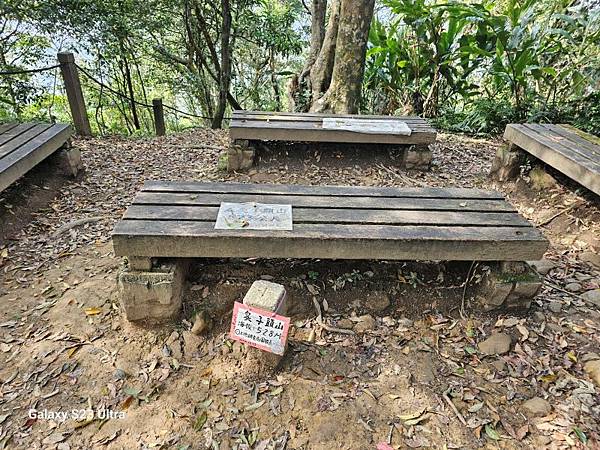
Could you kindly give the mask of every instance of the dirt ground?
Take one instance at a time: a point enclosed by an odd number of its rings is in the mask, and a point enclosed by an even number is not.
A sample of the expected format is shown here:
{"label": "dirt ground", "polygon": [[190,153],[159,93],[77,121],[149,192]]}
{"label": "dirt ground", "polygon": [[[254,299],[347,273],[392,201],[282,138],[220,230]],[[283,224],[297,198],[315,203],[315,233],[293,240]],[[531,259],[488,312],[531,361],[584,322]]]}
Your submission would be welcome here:
{"label": "dirt ground", "polygon": [[[600,448],[600,374],[584,370],[600,353],[600,281],[600,199],[554,171],[540,180],[526,175],[516,183],[496,185],[486,178],[499,141],[441,134],[434,150],[435,165],[430,173],[398,170],[398,154],[385,149],[298,146],[282,146],[262,151],[258,167],[245,174],[226,174],[218,162],[227,142],[226,131],[196,130],[162,138],[148,139],[104,138],[74,141],[81,150],[87,171],[76,181],[53,176],[50,161],[0,195],[0,449],[251,449],[558,448]],[[552,241],[546,259],[551,267],[530,312],[519,317],[504,313],[484,314],[474,306],[469,289],[464,289],[470,265],[416,263],[238,260],[198,261],[191,273],[181,321],[168,326],[150,328],[130,324],[121,317],[115,278],[122,262],[113,255],[109,233],[143,182],[150,179],[390,186],[460,186],[498,189]],[[256,355],[226,336],[233,302],[240,299],[254,280],[263,278],[284,284],[291,294],[292,325],[288,351],[275,374],[256,378],[251,362]],[[486,356],[478,345],[495,333],[505,333],[512,339],[509,352]],[[325,325],[338,327],[366,323],[365,332],[343,334],[327,331],[317,321],[313,297],[319,304]],[[200,338],[189,331],[195,312],[206,312],[214,326]],[[464,317],[459,310],[463,299],[467,307]]]}

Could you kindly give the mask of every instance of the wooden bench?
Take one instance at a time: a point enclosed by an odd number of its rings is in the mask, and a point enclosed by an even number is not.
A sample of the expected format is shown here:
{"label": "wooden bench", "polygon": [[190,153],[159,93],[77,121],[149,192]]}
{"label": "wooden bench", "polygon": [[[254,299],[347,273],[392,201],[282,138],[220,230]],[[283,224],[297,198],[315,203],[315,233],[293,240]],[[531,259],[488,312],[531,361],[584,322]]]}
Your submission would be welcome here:
{"label": "wooden bench", "polygon": [[[147,182],[115,228],[112,236],[115,255],[129,257],[129,270],[121,273],[120,280],[127,315],[134,320],[140,318],[170,316],[179,310],[179,287],[168,293],[169,300],[159,300],[148,280],[156,278],[165,286],[170,282],[175,286],[182,278],[179,262],[183,263],[185,258],[309,258],[332,259],[490,261],[522,261],[540,259],[549,245],[541,233],[529,224],[499,193],[477,189],[341,187],[241,184],[233,183],[189,183]],[[250,202],[292,205],[293,231],[234,229],[215,229],[215,222],[221,202]],[[176,262],[175,266],[166,270],[157,269],[168,258]],[[167,312],[162,308],[148,308],[148,303],[174,306]]]}
{"label": "wooden bench", "polygon": [[[429,167],[432,157],[428,145],[435,142],[437,132],[425,119],[413,116],[376,116],[273,112],[237,110],[233,112],[229,131],[232,142],[228,154],[228,170],[246,169],[252,166],[255,156],[253,141],[323,142],[359,144],[385,144],[410,146],[404,153],[403,160],[404,167],[424,169]],[[354,119],[370,119],[380,121],[405,121],[411,131],[410,136],[390,133],[376,134],[323,128],[323,118]]]}
{"label": "wooden bench", "polygon": [[596,194],[600,196],[600,139],[568,125],[544,124],[508,124],[503,137],[510,143],[509,148],[499,150],[492,168],[492,174],[502,181],[515,177],[519,172],[519,166],[522,160],[522,152],[527,152],[552,167],[584,186]]}
{"label": "wooden bench", "polygon": [[74,149],[70,148],[70,140],[72,133],[70,125],[64,124],[23,123],[23,124],[11,123],[0,125],[0,192],[1,192],[43,160],[60,150],[60,166],[72,175],[76,175],[81,166],[79,151]]}

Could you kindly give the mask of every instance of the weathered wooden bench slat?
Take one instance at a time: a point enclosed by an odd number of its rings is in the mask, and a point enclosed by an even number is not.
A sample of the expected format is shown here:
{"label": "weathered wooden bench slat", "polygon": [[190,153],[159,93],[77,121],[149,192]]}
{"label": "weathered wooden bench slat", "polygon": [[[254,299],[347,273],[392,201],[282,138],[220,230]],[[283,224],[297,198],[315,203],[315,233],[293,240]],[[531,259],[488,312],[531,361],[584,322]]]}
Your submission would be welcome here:
{"label": "weathered wooden bench slat", "polygon": [[368,259],[411,260],[522,260],[530,258],[541,258],[548,245],[535,228],[507,227],[454,227],[355,225],[298,224],[293,231],[225,230],[215,230],[214,225],[206,222],[121,220],[115,228],[113,235],[114,250],[117,256],[180,257],[252,257],[285,258]]}
{"label": "weathered wooden bench slat", "polygon": [[524,124],[524,128],[534,133],[535,139],[550,147],[566,156],[570,157],[581,164],[591,167],[600,168],[600,160],[593,155],[587,150],[560,135],[554,133],[539,124]]}
{"label": "weathered wooden bench slat", "polygon": [[571,130],[567,129],[564,125],[548,124],[544,124],[544,128],[548,129],[550,132],[563,137],[568,141],[568,147],[575,146],[584,149],[594,155],[598,159],[600,159],[600,146],[594,143],[589,140],[584,139],[582,136],[578,135],[575,131],[580,131],[575,129]]}
{"label": "weathered wooden bench slat", "polygon": [[506,140],[510,142],[566,175],[600,196],[600,159],[597,155],[600,147],[592,143],[588,143],[584,146],[578,143],[574,133],[567,135],[568,130],[557,133],[550,128],[539,126],[515,124],[508,124],[504,136]]}
{"label": "weathered wooden bench slat", "polygon": [[[280,112],[233,110],[232,117],[242,119],[249,117],[256,117],[260,118],[265,117],[275,117],[279,120],[286,120],[286,118],[300,118],[303,120],[321,120],[326,117],[332,117],[332,115],[327,113],[314,113]],[[363,118],[387,120],[400,120],[427,124],[429,123],[419,116],[401,116],[379,115],[371,115],[365,116],[357,114],[336,114],[335,117],[344,118]]]}
{"label": "weathered wooden bench slat", "polygon": [[25,124],[20,124],[7,130],[0,135],[0,146],[10,141],[15,138],[22,133],[25,132],[31,128],[35,127],[38,124],[32,123],[23,123]]}
{"label": "weathered wooden bench slat", "polygon": [[0,125],[0,134],[2,134],[17,126],[19,124],[16,122],[12,122],[8,123],[5,123]]}
{"label": "weathered wooden bench slat", "polygon": [[[67,142],[71,135],[71,126],[64,124],[56,124],[51,126],[41,133],[29,140],[6,156],[0,159],[0,192],[11,184],[40,162],[53,153]],[[30,127],[25,129],[26,130],[34,127]]]}
{"label": "weathered wooden bench slat", "polygon": [[271,204],[290,204],[296,207],[305,207],[322,208],[333,207],[340,208],[391,209],[430,210],[443,211],[479,211],[483,212],[506,211],[514,212],[514,207],[505,202],[494,200],[415,198],[367,197],[344,197],[312,196],[245,194],[209,194],[169,193],[141,192],[135,199],[135,204],[217,206],[224,202],[255,202]]}
{"label": "weathered wooden bench slat", "polygon": [[1,145],[0,146],[0,160],[12,152],[32,139],[40,134],[45,131],[53,125],[50,124],[39,124],[18,135],[9,141]]}
{"label": "weathered wooden bench slat", "polygon": [[[271,124],[279,124],[299,122],[307,126],[316,126],[321,127],[322,121],[325,116],[286,115],[280,115],[277,112],[277,115],[256,115],[232,116],[236,121],[245,122],[257,122]],[[380,121],[384,122],[394,120],[399,120],[407,123],[411,129],[416,129],[424,131],[430,131],[434,132],[435,130],[430,124],[423,119],[417,117],[411,118],[403,116],[367,116],[369,120]],[[364,116],[353,116],[343,117],[344,118],[364,118]]]}
{"label": "weathered wooden bench slat", "polygon": [[181,182],[146,181],[142,191],[151,192],[194,193],[214,193],[247,194],[257,193],[264,194],[285,194],[314,196],[323,195],[332,197],[343,196],[354,197],[369,196],[374,197],[407,198],[472,199],[495,199],[503,201],[504,197],[500,192],[473,188],[443,188],[433,187],[411,188],[355,186],[325,186],[321,185],[313,186],[266,184]]}
{"label": "weathered wooden bench slat", "polygon": [[314,128],[308,128],[273,126],[255,126],[257,123],[246,123],[230,129],[230,136],[234,139],[265,140],[307,142],[332,142],[376,144],[427,144],[435,141],[435,133],[430,132],[422,133],[414,133],[410,136],[404,136],[384,134],[369,134],[355,133],[348,131],[326,130]]}
{"label": "weathered wooden bench slat", "polygon": [[[529,222],[517,213],[508,213],[433,211],[393,210],[318,208],[304,208],[298,207],[293,209],[293,220],[295,224],[306,223],[321,223],[336,224],[341,223],[364,224],[424,225],[439,226],[497,226],[530,227]],[[219,207],[215,206],[210,207],[157,205],[134,205],[130,206],[124,215],[124,219],[143,220],[201,221],[214,223],[217,217]]]}

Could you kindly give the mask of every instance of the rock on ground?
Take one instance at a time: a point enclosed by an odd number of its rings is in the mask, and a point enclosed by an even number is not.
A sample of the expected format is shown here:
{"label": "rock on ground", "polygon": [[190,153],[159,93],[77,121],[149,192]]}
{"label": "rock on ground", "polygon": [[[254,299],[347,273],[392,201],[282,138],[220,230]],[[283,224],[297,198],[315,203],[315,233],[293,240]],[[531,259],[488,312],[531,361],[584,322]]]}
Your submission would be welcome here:
{"label": "rock on ground", "polygon": [[588,361],[584,366],[584,370],[597,385],[600,386],[600,360],[591,360],[593,361]]}
{"label": "rock on ground", "polygon": [[511,337],[504,333],[497,333],[490,336],[490,337],[483,341],[478,344],[479,349],[483,354],[488,355],[500,355],[506,353],[510,350],[511,341]]}
{"label": "rock on ground", "polygon": [[552,408],[549,402],[539,397],[535,397],[530,399],[523,403],[522,409],[527,416],[534,417],[542,417],[547,415],[551,412]]}
{"label": "rock on ground", "polygon": [[594,289],[596,290],[592,290],[585,292],[582,296],[583,298],[596,306],[600,307],[600,289]]}

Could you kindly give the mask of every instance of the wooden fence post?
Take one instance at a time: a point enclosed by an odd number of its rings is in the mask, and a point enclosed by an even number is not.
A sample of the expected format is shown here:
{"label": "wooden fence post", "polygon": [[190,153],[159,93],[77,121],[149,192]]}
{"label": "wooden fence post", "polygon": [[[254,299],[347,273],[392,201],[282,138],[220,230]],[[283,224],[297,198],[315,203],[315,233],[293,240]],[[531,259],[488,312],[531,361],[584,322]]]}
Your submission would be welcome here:
{"label": "wooden fence post", "polygon": [[166,132],[164,117],[164,112],[163,108],[162,99],[153,99],[152,102],[154,119],[156,135],[159,136],[165,136]]}
{"label": "wooden fence post", "polygon": [[75,128],[78,134],[82,136],[92,136],[91,128],[87,114],[84,97],[82,91],[78,72],[73,53],[66,52],[62,52],[57,55],[59,63],[72,116]]}

